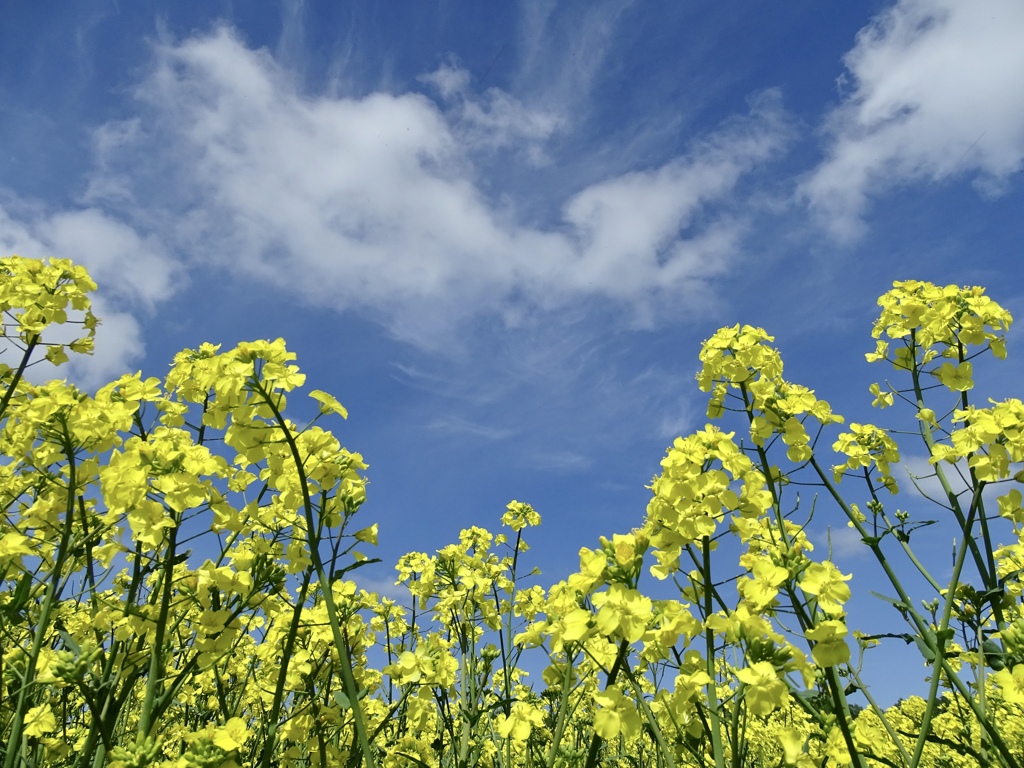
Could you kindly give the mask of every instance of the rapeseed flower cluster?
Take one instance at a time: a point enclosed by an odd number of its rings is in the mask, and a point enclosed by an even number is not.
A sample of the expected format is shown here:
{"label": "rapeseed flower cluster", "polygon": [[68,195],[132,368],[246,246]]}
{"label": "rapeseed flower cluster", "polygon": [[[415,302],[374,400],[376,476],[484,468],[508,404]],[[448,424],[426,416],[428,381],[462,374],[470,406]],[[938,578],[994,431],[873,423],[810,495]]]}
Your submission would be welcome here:
{"label": "rapeseed flower cluster", "polygon": [[[638,526],[579,549],[576,571],[546,587],[521,565],[541,516],[527,502],[511,501],[501,515],[501,533],[473,525],[436,553],[408,553],[397,563],[397,586],[408,591],[408,602],[360,589],[357,569],[375,560],[360,550],[377,543],[378,523],[355,523],[366,496],[366,462],[319,423],[347,417],[342,403],[322,389],[308,392],[318,416],[303,426],[283,416],[306,382],[284,340],[246,342],[227,350],[210,343],[178,354],[164,380],[127,374],[90,395],[65,382],[28,383],[23,371],[42,355],[56,365],[91,348],[96,323],[87,296],[96,286],[79,265],[14,258],[0,259],[0,300],[6,341],[22,358],[0,374],[0,768],[46,766],[136,768],[268,768],[272,766],[581,767],[614,766],[915,766],[1024,765],[1024,586],[1023,407],[1018,399],[972,405],[973,357],[989,350],[1001,360],[1011,317],[979,289],[903,281],[882,297],[870,360],[889,360],[909,383],[869,389],[877,408],[909,406],[943,495],[934,500],[957,528],[951,579],[942,584],[917,551],[918,513],[887,509],[878,492],[903,493],[893,474],[902,457],[891,430],[860,423],[820,440],[844,421],[813,390],[784,380],[782,357],[762,328],[723,327],[702,347],[698,387],[709,394],[708,425],[668,447]],[[852,631],[846,608],[857,580],[830,555],[816,558],[810,534],[815,519],[793,490],[810,486],[844,515],[891,584],[888,604],[907,624],[904,634]],[[930,692],[885,709],[873,699],[861,669],[886,642],[911,643],[920,651]],[[910,591],[890,562],[904,556],[927,586],[924,600]],[[81,339],[56,342],[53,327],[80,325]],[[953,404],[933,402],[936,389]]]}

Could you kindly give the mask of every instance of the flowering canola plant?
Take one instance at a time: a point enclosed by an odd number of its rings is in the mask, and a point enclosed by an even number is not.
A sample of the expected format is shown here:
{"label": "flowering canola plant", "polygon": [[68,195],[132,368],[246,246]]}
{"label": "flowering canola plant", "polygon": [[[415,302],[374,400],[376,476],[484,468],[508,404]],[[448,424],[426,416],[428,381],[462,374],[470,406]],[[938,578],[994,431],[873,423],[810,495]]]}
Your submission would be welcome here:
{"label": "flowering canola plant", "polygon": [[[1019,400],[972,404],[974,360],[984,353],[1003,360],[1010,315],[980,289],[900,281],[882,297],[869,362],[890,364],[902,383],[870,386],[874,407],[907,409],[942,493],[929,498],[956,527],[952,576],[942,582],[914,549],[926,520],[890,505],[903,488],[893,472],[901,457],[894,428],[845,422],[817,393],[784,378],[782,358],[764,329],[738,325],[720,330],[702,346],[697,384],[708,396],[708,425],[669,446],[636,527],[579,550],[577,571],[546,588],[520,562],[541,516],[528,504],[513,500],[501,516],[502,533],[471,526],[436,554],[409,552],[396,567],[408,604],[359,589],[357,569],[374,560],[361,550],[377,542],[377,525],[356,522],[366,491],[365,462],[319,423],[347,416],[342,404],[323,390],[307,392],[320,416],[303,426],[284,417],[289,398],[301,397],[305,380],[283,340],[247,342],[227,351],[209,343],[177,354],[164,381],[130,373],[90,394],[64,381],[30,384],[24,371],[42,357],[57,365],[92,349],[91,277],[71,261],[0,258],[0,296],[6,352],[19,358],[0,366],[0,758],[3,767],[163,768],[306,766],[746,766],[1024,766],[1024,506],[1024,407]],[[868,634],[848,624],[852,577],[811,545],[812,516],[792,490],[810,485],[842,512],[892,587],[885,599],[906,624],[904,633]],[[864,665],[888,641],[915,644],[929,680],[929,694],[881,708],[863,677]],[[900,557],[919,575],[927,594],[911,594],[894,565]],[[81,327],[77,341],[57,341],[54,328]],[[544,672],[531,681],[524,661],[540,657]]]}

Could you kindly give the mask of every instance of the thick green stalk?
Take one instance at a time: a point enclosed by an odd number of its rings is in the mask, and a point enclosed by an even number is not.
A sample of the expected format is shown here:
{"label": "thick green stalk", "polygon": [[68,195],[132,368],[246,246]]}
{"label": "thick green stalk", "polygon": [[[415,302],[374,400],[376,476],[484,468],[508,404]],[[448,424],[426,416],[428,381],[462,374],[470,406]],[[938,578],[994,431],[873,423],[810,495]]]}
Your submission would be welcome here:
{"label": "thick green stalk", "polygon": [[173,564],[176,552],[176,543],[178,528],[177,519],[168,536],[168,544],[164,554],[159,615],[156,622],[145,695],[139,718],[138,737],[140,741],[149,735],[155,724],[155,715],[156,703],[163,682],[164,652],[163,647],[173,584]]}
{"label": "thick green stalk", "polygon": [[[959,504],[959,500],[940,464],[934,464],[934,470],[959,525],[966,533],[966,519]],[[987,560],[982,554],[974,539],[965,535],[966,539],[979,574],[988,589],[993,589],[996,585],[994,581],[994,572],[989,571]],[[923,419],[919,419],[919,431],[930,456],[934,455],[936,445],[932,431],[932,425]],[[916,404],[919,410],[925,408],[924,395],[920,380],[920,373],[916,361],[911,372]],[[912,333],[912,342],[914,337]]]}
{"label": "thick green stalk", "polygon": [[[102,768],[107,751],[111,745],[113,731],[118,717],[123,708],[117,701],[117,687],[115,683],[115,664],[119,649],[123,649],[127,656],[128,643],[114,638],[106,655],[101,678],[101,686],[106,693],[98,714],[94,719],[93,726],[99,729],[102,741],[96,748],[95,754],[92,758],[93,768]],[[130,614],[130,607],[135,603],[143,581],[142,568],[142,549],[140,543],[136,543],[132,577],[121,613],[121,618],[127,618]],[[135,672],[128,680],[121,680],[123,689],[129,692],[139,674]],[[88,758],[88,751],[82,753]]]}
{"label": "thick green stalk", "polygon": [[[913,603],[876,542],[870,542],[869,547],[875,555],[900,598],[901,608],[911,620],[920,638],[941,663],[943,670],[950,681],[961,693],[979,721],[992,738],[1007,765],[1019,768],[1019,764],[1012,756],[994,725],[980,711],[969,690],[944,657],[944,649],[930,630],[926,622],[915,609]],[[857,517],[838,493],[836,488],[813,457],[810,461],[823,483],[854,525],[863,538],[870,538]]]}
{"label": "thick green stalk", "polygon": [[836,715],[836,721],[839,727],[854,765],[860,768],[867,768],[864,759],[853,738],[853,734],[850,728],[853,719],[838,672],[833,665],[824,669],[829,688],[832,695],[834,711]]}
{"label": "thick green stalk", "polygon": [[875,556],[900,599],[901,608],[907,613],[919,634],[924,638],[928,627],[927,623],[914,607],[914,602],[906,592],[900,580],[877,542],[864,527],[862,522],[838,492],[834,484],[814,457],[809,460],[811,465],[830,494],[844,512],[849,520]]}
{"label": "thick green stalk", "polygon": [[[472,726],[472,718],[475,700],[469,689],[471,684],[470,680],[471,674],[467,663],[466,652],[462,651],[460,663],[461,685],[460,709],[462,718],[460,737],[458,765],[462,768],[466,767]],[[469,711],[467,711],[467,701]]]}
{"label": "thick green stalk", "polygon": [[[988,573],[993,581],[985,584],[988,590],[994,589],[999,585],[995,581],[997,574],[997,569],[994,556],[995,548],[992,541],[984,509],[983,499],[979,496],[972,504],[976,503],[979,508],[979,521],[984,546],[983,550],[987,557]],[[993,602],[992,606],[997,618],[997,623],[1001,629],[1004,625],[1001,616],[1001,608],[997,602]],[[958,340],[957,348],[958,356],[958,362],[962,364],[967,360],[962,342]],[[960,395],[962,410],[966,411],[970,406],[966,389]],[[969,474],[973,488],[978,488],[978,480],[974,467],[969,467]],[[966,420],[963,425],[969,426],[970,421]]]}
{"label": "thick green stalk", "polygon": [[[511,589],[509,595],[509,608],[503,630],[498,632],[502,662],[505,704],[504,709],[506,716],[510,714],[511,708],[511,691],[512,687],[509,655],[513,646],[513,605],[517,588],[517,565],[522,535],[521,530],[517,532],[517,537],[513,552],[513,559],[511,571]],[[495,607],[500,613],[500,603],[496,585],[492,585],[494,591]]]}

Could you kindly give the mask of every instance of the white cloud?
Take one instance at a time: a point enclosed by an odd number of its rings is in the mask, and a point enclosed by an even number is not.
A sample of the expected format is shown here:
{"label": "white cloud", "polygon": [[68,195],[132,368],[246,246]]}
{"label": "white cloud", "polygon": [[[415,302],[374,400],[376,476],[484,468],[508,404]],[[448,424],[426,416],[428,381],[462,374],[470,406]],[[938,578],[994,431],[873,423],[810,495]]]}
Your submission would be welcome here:
{"label": "white cloud", "polygon": [[849,75],[850,91],[826,122],[830,140],[825,161],[802,183],[801,192],[834,235],[846,240],[859,234],[871,194],[903,183],[942,180],[974,174],[976,184],[984,193],[997,194],[1024,163],[1024,9],[1019,0],[901,0],[858,33],[856,44],[844,59]]}
{"label": "white cloud", "polygon": [[831,558],[843,561],[853,560],[870,556],[870,550],[865,546],[859,533],[844,523],[833,526],[829,525],[825,532],[817,534],[813,537],[816,548],[825,553],[830,553]]}
{"label": "white cloud", "polygon": [[122,304],[132,305],[151,311],[174,290],[174,281],[180,278],[180,267],[163,252],[162,247],[151,238],[140,236],[133,228],[111,218],[95,208],[57,213],[38,223],[38,232],[53,253],[64,255],[86,265],[106,296],[117,299]]}
{"label": "white cloud", "polygon": [[[145,352],[140,326],[134,312],[149,312],[174,292],[178,268],[151,239],[142,237],[131,228],[95,209],[84,209],[48,214],[23,201],[15,200],[7,204],[15,209],[13,217],[4,207],[0,207],[0,247],[4,255],[14,254],[32,258],[67,258],[88,268],[99,289],[92,297],[93,311],[102,321],[96,332],[94,354],[90,356],[71,355],[67,367],[55,368],[44,361],[32,367],[28,375],[34,382],[67,376],[84,388],[94,388],[128,371]],[[70,325],[52,329],[48,338],[52,341],[69,341],[81,335],[80,328]]]}
{"label": "white cloud", "polygon": [[525,0],[521,4],[519,44],[521,66],[518,81],[538,94],[539,100],[555,109],[575,112],[584,111],[592,91],[610,59],[613,67],[617,62],[615,56],[621,44],[619,19],[636,5],[635,0],[597,0],[569,9],[551,0]]}
{"label": "white cloud", "polygon": [[441,66],[433,72],[420,76],[419,80],[435,87],[443,99],[453,99],[463,96],[469,89],[471,80],[469,71],[453,62],[449,62]]}
{"label": "white cloud", "polygon": [[[39,258],[37,254],[45,248],[31,233],[27,224],[16,215],[12,216],[7,209],[12,206],[10,200],[5,200],[3,205],[0,205],[0,252],[4,256],[15,254],[27,257],[34,257]],[[15,206],[19,201],[15,200]]]}
{"label": "white cloud", "polygon": [[554,450],[552,451],[542,451],[534,453],[529,456],[529,461],[535,466],[538,471],[571,472],[588,470],[594,462],[592,458],[581,453],[564,450]]}
{"label": "white cloud", "polygon": [[498,427],[481,424],[456,416],[450,416],[437,419],[427,425],[427,429],[449,435],[462,435],[486,441],[497,441],[507,439],[517,434],[517,429]]}
{"label": "white cloud", "polygon": [[[772,94],[756,100],[749,116],[735,119],[664,166],[603,181],[567,200],[562,218],[543,227],[522,225],[511,202],[490,200],[475,178],[474,153],[484,147],[539,151],[560,123],[494,88],[479,96],[469,94],[466,75],[452,65],[426,76],[449,100],[445,109],[418,93],[374,94],[358,99],[306,95],[266,51],[251,51],[226,27],[212,34],[157,48],[156,67],[137,92],[150,108],[140,124],[102,132],[105,154],[93,190],[115,189],[110,206],[141,205],[141,187],[175,192],[179,212],[168,215],[162,236],[201,262],[210,262],[282,285],[304,300],[332,306],[368,310],[387,320],[394,332],[427,346],[458,318],[491,311],[509,319],[523,315],[522,306],[552,308],[586,297],[609,297],[643,312],[670,296],[675,307],[707,294],[706,281],[735,256],[741,225],[715,209],[730,204],[740,177],[780,151],[790,134],[780,106]],[[134,190],[126,195],[123,178],[135,173]],[[155,153],[164,157],[164,165],[151,163]]]}
{"label": "white cloud", "polygon": [[727,267],[729,256],[737,251],[739,230],[726,219],[688,236],[684,234],[703,211],[705,204],[727,197],[742,175],[780,150],[788,134],[777,93],[768,92],[754,101],[750,117],[733,122],[683,156],[651,171],[635,172],[594,184],[574,197],[565,207],[565,218],[573,226],[581,247],[580,267],[567,276],[582,291],[585,285],[599,284],[607,294],[623,298],[636,296],[660,285],[675,287],[713,275]]}
{"label": "white cloud", "polygon": [[70,378],[86,389],[95,389],[125,373],[136,371],[136,362],[141,360],[145,353],[145,345],[139,320],[134,314],[116,309],[107,300],[103,292],[93,297],[93,312],[102,321],[96,332],[94,353],[89,356],[70,356],[69,364]]}
{"label": "white cloud", "polygon": [[[945,505],[949,504],[946,494],[938,475],[936,465],[931,464],[927,456],[915,455],[904,455],[900,462],[907,477],[896,477],[901,486],[912,490],[909,495],[914,496],[919,493],[928,499]],[[969,491],[969,484],[967,480],[969,472],[965,462],[961,461],[954,465],[943,462],[940,467],[954,493],[963,498]]]}
{"label": "white cloud", "polygon": [[470,150],[480,149],[492,151],[503,148],[520,148],[529,163],[534,166],[546,165],[550,160],[543,148],[543,144],[566,125],[565,119],[551,110],[529,108],[510,94],[498,88],[490,88],[480,97],[475,96],[470,89],[471,79],[468,71],[452,62],[418,78],[436,89],[443,99],[452,104],[446,115],[460,146]]}

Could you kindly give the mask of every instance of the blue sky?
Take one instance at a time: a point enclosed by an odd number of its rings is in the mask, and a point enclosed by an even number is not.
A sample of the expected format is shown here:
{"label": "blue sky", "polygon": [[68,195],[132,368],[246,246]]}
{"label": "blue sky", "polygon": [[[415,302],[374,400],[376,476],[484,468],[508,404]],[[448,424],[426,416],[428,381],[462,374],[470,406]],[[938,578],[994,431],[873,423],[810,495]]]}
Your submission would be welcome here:
{"label": "blue sky", "polygon": [[[1024,6],[1017,0],[722,4],[663,2],[355,3],[97,2],[52,9],[32,2],[4,2],[7,36],[0,50],[0,251],[30,256],[57,255],[85,262],[100,283],[98,353],[70,373],[88,387],[131,369],[162,376],[175,351],[202,343],[284,336],[314,386],[333,392],[351,412],[339,436],[371,464],[366,520],[379,522],[383,566],[366,578],[384,584],[399,553],[443,547],[468,525],[494,526],[509,499],[529,500],[545,518],[531,553],[548,584],[574,569],[578,547],[640,524],[659,459],[673,437],[703,426],[705,401],[693,382],[700,342],[724,324],[759,324],[777,336],[790,379],[812,387],[850,420],[873,419],[867,385],[886,374],[864,364],[875,300],[896,278],[983,285],[1019,318],[1023,313]],[[1018,397],[1022,368],[1014,331],[1008,362],[995,369],[985,394]],[[873,564],[852,548],[837,548],[837,561],[867,589]],[[823,508],[816,519],[821,543],[837,512]],[[864,629],[884,607],[864,601]]]}

